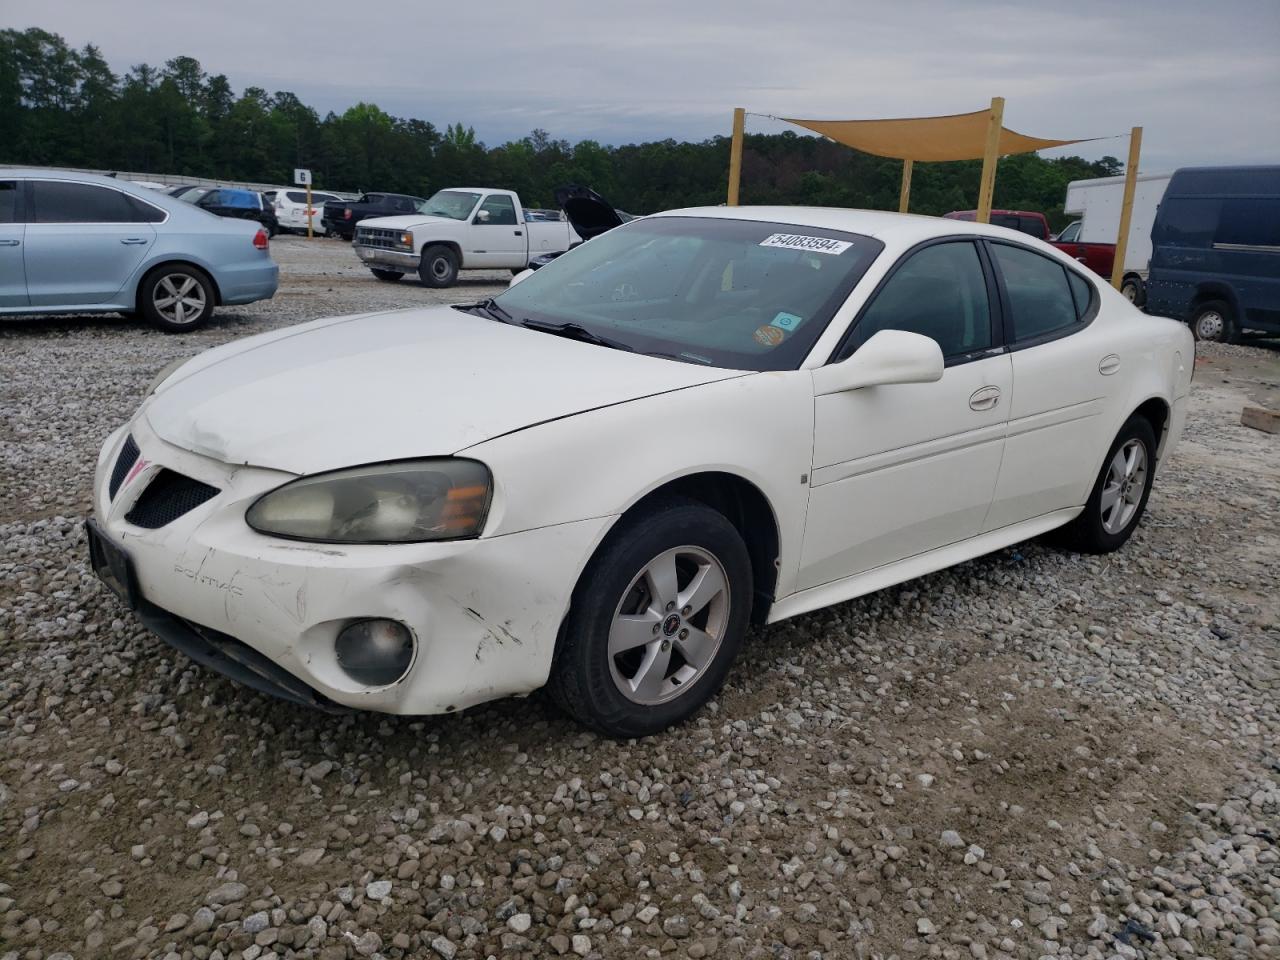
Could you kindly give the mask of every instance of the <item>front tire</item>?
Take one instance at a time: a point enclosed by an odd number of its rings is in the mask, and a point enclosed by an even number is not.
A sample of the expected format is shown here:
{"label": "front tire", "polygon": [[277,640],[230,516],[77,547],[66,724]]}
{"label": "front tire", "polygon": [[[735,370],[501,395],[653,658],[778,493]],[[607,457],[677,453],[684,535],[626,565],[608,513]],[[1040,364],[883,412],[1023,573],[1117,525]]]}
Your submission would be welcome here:
{"label": "front tire", "polygon": [[375,268],[371,268],[372,275],[380,281],[389,282],[396,282],[402,279],[404,275],[404,272]]}
{"label": "front tire", "polygon": [[190,332],[202,326],[212,314],[215,300],[212,284],[204,273],[196,268],[183,265],[176,265],[157,268],[145,278],[140,288],[138,301],[141,312],[152,325],[165,332],[174,333]]}
{"label": "front tire", "polygon": [[1197,306],[1193,312],[1191,324],[1192,330],[1197,340],[1219,342],[1234,342],[1238,334],[1234,312],[1229,304],[1221,300],[1209,300]]}
{"label": "front tire", "polygon": [[674,497],[649,512],[622,521],[598,550],[576,588],[549,682],[551,693],[562,708],[585,725],[614,738],[635,738],[657,733],[690,717],[720,689],[746,633],[753,594],[751,565],[747,549],[737,530],[723,515],[696,501]]}
{"label": "front tire", "polygon": [[1117,550],[1129,539],[1144,514],[1154,478],[1157,444],[1150,421],[1140,415],[1133,415],[1123,426],[1109,450],[1085,507],[1080,515],[1052,535],[1051,539],[1065,548],[1084,553],[1101,554]]}
{"label": "front tire", "polygon": [[457,257],[451,248],[441,245],[433,245],[426,248],[421,255],[421,264],[419,270],[420,279],[424,285],[434,288],[449,288],[456,282],[459,266]]}

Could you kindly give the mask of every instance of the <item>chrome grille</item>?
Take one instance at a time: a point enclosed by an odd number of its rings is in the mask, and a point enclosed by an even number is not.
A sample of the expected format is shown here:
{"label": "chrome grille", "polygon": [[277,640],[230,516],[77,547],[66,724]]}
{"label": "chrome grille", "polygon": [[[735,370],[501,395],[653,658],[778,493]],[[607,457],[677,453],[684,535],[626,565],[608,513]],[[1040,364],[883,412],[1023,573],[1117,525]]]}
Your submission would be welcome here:
{"label": "chrome grille", "polygon": [[390,229],[359,226],[356,232],[356,242],[361,245],[378,248],[389,249],[403,249],[403,246],[399,243],[400,231]]}

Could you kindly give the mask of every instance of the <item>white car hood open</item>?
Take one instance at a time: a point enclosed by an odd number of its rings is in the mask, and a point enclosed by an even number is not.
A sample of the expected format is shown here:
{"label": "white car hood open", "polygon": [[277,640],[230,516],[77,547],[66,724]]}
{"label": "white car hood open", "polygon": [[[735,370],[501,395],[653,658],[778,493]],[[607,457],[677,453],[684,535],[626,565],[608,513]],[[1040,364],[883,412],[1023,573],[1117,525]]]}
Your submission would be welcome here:
{"label": "white car hood open", "polygon": [[243,464],[303,474],[387,460],[451,454],[483,441],[528,426],[604,406],[743,375],[740,371],[699,366],[601,347],[508,325],[445,306],[319,321],[221,347],[179,369],[143,408],[150,426],[160,438],[179,447],[230,464]]}

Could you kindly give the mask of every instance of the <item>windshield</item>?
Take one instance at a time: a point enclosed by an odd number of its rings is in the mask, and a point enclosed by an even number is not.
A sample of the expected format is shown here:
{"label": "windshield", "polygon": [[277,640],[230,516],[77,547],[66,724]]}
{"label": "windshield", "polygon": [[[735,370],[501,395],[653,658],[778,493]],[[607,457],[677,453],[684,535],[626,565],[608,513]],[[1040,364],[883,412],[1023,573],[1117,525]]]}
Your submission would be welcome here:
{"label": "windshield", "polygon": [[773,370],[796,369],[884,244],[872,238],[846,232],[787,224],[719,218],[661,217],[634,221],[592,239],[545,266],[495,299],[518,323],[527,319],[554,324],[572,323],[641,352],[733,369]]}
{"label": "windshield", "polygon": [[417,212],[427,215],[439,216],[457,220],[467,220],[480,196],[478,193],[450,190],[443,190],[436,193],[430,198],[417,205]]}

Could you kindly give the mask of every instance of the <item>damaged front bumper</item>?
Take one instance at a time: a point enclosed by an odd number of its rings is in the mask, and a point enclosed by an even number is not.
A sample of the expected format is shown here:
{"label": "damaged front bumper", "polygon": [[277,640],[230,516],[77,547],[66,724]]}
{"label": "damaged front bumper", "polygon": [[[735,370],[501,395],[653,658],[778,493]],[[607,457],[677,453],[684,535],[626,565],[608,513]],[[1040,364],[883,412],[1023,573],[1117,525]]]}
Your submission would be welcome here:
{"label": "damaged front bumper", "polygon": [[[607,528],[608,518],[586,520],[497,537],[439,543],[355,546],[287,541],[258,534],[244,523],[244,512],[260,495],[293,478],[291,474],[251,467],[233,467],[160,441],[141,418],[109,437],[100,457],[94,486],[95,534],[127,555],[138,616],[152,631],[199,662],[267,693],[326,709],[343,707],[403,714],[445,713],[503,696],[527,694],[546,683],[557,634],[583,565]],[[338,661],[334,647],[338,633],[353,621],[387,618],[407,625],[416,643],[408,671],[392,685],[371,688],[349,677]],[[138,524],[143,495],[164,470],[217,489],[215,495],[153,529]],[[139,451],[131,469],[112,478],[128,435]]]}

